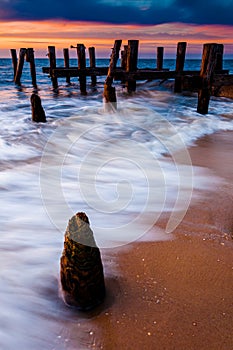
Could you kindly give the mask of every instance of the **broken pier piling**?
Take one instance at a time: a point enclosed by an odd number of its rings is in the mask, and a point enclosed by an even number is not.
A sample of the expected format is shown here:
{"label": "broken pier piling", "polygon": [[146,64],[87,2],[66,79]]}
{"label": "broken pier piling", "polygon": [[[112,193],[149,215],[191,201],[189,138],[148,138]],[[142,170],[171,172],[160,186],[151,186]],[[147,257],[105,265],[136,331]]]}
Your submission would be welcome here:
{"label": "broken pier piling", "polygon": [[49,58],[50,66],[50,71],[49,71],[52,83],[54,89],[56,89],[58,88],[58,84],[57,77],[56,78],[53,74],[53,69],[57,68],[56,67],[56,57],[55,46],[48,46],[48,54],[47,54]]}
{"label": "broken pier piling", "polygon": [[223,50],[222,45],[212,43],[210,44],[205,44],[203,48],[202,62],[200,76],[200,88],[198,92],[198,99],[197,112],[201,114],[207,114],[208,112],[210,98],[212,91],[212,87],[214,75],[216,68],[217,61],[219,61],[219,54],[221,57]]}
{"label": "broken pier piling", "polygon": [[179,42],[177,45],[176,67],[176,74],[174,86],[174,92],[178,93],[182,92],[182,73],[184,69],[185,60],[185,56],[187,43],[185,42]]}
{"label": "broken pier piling", "polygon": [[116,97],[115,87],[112,86],[113,81],[114,77],[114,72],[116,68],[118,59],[119,59],[119,53],[122,41],[123,40],[115,40],[114,46],[112,49],[111,57],[110,58],[110,62],[108,70],[107,77],[105,81],[104,88],[104,97],[106,102],[115,103],[117,102]]}
{"label": "broken pier piling", "polygon": [[[77,44],[77,48],[78,64],[78,68],[81,72],[85,71],[86,67],[86,61],[85,46],[82,44]],[[86,89],[86,77],[85,73],[79,76],[80,87],[80,91],[82,95],[86,95],[87,94]]]}
{"label": "broken pier piling", "polygon": [[15,84],[20,85],[21,83],[21,78],[23,70],[25,59],[26,57],[26,62],[29,62],[30,66],[30,70],[32,82],[32,84],[36,89],[37,87],[36,72],[36,68],[34,54],[34,49],[32,48],[21,48],[19,51],[19,56],[17,60],[17,53],[15,49],[10,49],[12,59],[12,63],[14,71],[14,80]]}
{"label": "broken pier piling", "polygon": [[[64,62],[64,66],[65,68],[69,68],[70,67],[69,56],[69,50],[68,48],[64,48],[63,50]],[[70,84],[70,77],[67,73],[66,80],[67,84]]]}
{"label": "broken pier piling", "polygon": [[[90,68],[96,68],[96,64],[95,51],[95,47],[89,47],[88,52],[89,50],[89,58],[90,64]],[[97,82],[97,79],[95,74],[93,74],[92,76],[91,74],[91,78],[92,84],[91,82],[92,87],[95,87]]]}
{"label": "broken pier piling", "polygon": [[34,92],[31,96],[31,100],[30,98],[31,103],[32,117],[32,121],[39,123],[40,122],[45,123],[46,121],[46,116],[44,110],[42,106],[40,97],[36,94]]}
{"label": "broken pier piling", "polygon": [[[139,40],[129,40],[128,42],[127,55],[126,68],[126,72],[129,73],[135,72],[137,71],[138,53]],[[136,91],[136,79],[132,78],[131,79],[127,79],[127,83],[126,84],[128,93],[130,93]]]}
{"label": "broken pier piling", "polygon": [[32,84],[35,88],[37,86],[36,73],[36,69],[34,56],[34,52],[33,48],[28,48],[26,51],[26,61],[30,63],[30,70],[32,82]]}
{"label": "broken pier piling", "polygon": [[74,306],[83,311],[89,310],[95,307],[104,301],[105,295],[105,286],[102,261],[99,249],[96,244],[93,234],[89,224],[89,220],[85,213],[80,212],[73,216],[69,221],[65,234],[64,248],[60,262],[60,276],[63,295],[65,302],[69,305]]}
{"label": "broken pier piling", "polygon": [[15,77],[17,69],[17,54],[16,49],[12,49],[10,50],[12,59],[12,64],[14,72],[14,79],[15,81]]}
{"label": "broken pier piling", "polygon": [[26,48],[21,48],[19,52],[19,56],[17,64],[16,72],[14,78],[14,80],[16,84],[20,85],[20,82],[23,69],[25,56],[26,54]]}
{"label": "broken pier piling", "polygon": [[164,47],[157,47],[157,70],[163,70],[163,61],[164,51]]}

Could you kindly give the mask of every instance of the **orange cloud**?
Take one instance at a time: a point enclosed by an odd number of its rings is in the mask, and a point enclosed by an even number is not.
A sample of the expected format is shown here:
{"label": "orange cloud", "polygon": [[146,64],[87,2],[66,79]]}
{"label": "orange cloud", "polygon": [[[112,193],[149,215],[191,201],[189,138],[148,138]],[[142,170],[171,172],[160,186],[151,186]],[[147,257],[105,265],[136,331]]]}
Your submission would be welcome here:
{"label": "orange cloud", "polygon": [[[108,57],[111,52],[111,48],[115,39],[122,39],[125,45],[129,39],[140,39],[140,55],[145,56],[154,55],[157,46],[165,46],[165,53],[175,55],[177,41],[188,41],[188,47],[187,53],[201,55],[203,43],[210,42],[216,42],[225,44],[225,53],[233,55],[233,37],[227,33],[232,33],[233,26],[213,25],[198,25],[178,23],[170,23],[150,26],[134,25],[113,25],[104,23],[58,21],[14,21],[8,22],[4,21],[0,22],[0,53],[1,57],[9,57],[9,48],[33,47],[35,50],[36,57],[45,57],[48,45],[55,45],[58,50],[58,57],[62,55],[61,49],[77,43],[84,43],[86,47],[92,46],[96,46],[97,57]],[[74,50],[70,57],[77,55]]]}

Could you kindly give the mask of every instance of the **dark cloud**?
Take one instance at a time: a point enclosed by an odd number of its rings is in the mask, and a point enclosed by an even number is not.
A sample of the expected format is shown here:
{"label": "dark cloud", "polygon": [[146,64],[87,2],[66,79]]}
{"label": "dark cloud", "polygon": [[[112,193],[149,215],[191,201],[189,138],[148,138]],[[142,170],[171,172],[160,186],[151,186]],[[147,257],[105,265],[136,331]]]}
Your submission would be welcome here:
{"label": "dark cloud", "polygon": [[138,0],[124,0],[66,0],[10,0],[0,0],[1,9],[0,16],[3,19],[17,19],[28,20],[53,19],[57,18],[62,19],[84,21],[90,21],[118,23],[156,24],[170,22],[178,22],[204,24],[224,24],[233,25],[233,0]]}
{"label": "dark cloud", "polygon": [[224,24],[233,25],[233,19],[232,15],[233,7],[233,0],[197,0],[193,1],[187,0],[176,0],[176,6],[179,10],[181,20],[186,18],[190,22],[200,24]]}

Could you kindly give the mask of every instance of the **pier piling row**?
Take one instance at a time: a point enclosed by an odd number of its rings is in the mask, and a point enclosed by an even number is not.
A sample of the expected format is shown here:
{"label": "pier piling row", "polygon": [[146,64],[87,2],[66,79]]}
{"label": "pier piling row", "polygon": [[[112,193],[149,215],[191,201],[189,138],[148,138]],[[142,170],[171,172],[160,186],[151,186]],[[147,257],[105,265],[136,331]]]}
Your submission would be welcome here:
{"label": "pier piling row", "polygon": [[[201,69],[193,71],[184,70],[187,42],[178,42],[177,46],[176,63],[175,70],[169,70],[163,67],[164,47],[157,47],[157,62],[156,68],[138,69],[138,56],[139,40],[129,40],[127,45],[124,45],[121,51],[122,40],[115,40],[110,59],[109,67],[96,67],[95,48],[91,46],[88,50],[89,54],[90,67],[86,66],[86,47],[81,43],[71,47],[77,49],[77,58],[78,62],[76,67],[70,67],[69,54],[69,49],[63,49],[64,61],[64,67],[57,68],[56,63],[56,51],[55,46],[48,46],[49,67],[43,67],[41,72],[49,74],[54,90],[58,91],[58,78],[65,78],[68,85],[73,77],[79,77],[80,94],[87,95],[87,87],[86,78],[91,76],[91,86],[95,87],[97,83],[97,76],[106,76],[103,95],[104,95],[106,102],[116,102],[116,93],[113,85],[114,81],[120,81],[130,94],[136,91],[136,82],[142,80],[163,80],[174,79],[174,93],[180,93],[185,90],[198,92],[197,112],[203,114],[208,113],[208,108],[211,95],[218,95],[219,91],[224,91],[227,97],[233,98],[233,75],[229,75],[229,71],[223,70],[223,56],[224,48],[222,44],[212,43],[203,45],[203,49]],[[33,49],[20,48],[17,60],[17,54],[15,49],[11,49],[11,55],[14,72],[14,83],[20,84],[24,63],[24,59],[30,63],[32,82],[33,86],[36,86],[36,70]],[[120,56],[121,58],[121,66],[116,65]]]}

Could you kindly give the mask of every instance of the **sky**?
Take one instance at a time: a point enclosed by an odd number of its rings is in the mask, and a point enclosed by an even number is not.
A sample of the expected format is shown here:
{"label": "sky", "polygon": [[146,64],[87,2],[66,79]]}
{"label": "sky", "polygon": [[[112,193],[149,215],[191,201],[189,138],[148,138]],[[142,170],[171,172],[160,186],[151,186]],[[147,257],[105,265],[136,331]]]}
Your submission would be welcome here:
{"label": "sky", "polygon": [[[58,50],[58,58],[62,52],[62,48],[82,42],[86,47],[95,46],[97,57],[108,57],[111,52],[111,48],[115,39],[122,39],[125,45],[129,39],[140,39],[139,53],[143,57],[153,57],[157,46],[165,46],[165,58],[175,54],[177,41],[188,41],[187,55],[193,57],[200,57],[202,52],[202,44],[208,42],[216,42],[225,44],[225,55],[233,58],[233,0],[66,0],[0,0],[0,57],[9,57],[9,48],[31,47],[35,49],[36,57],[45,57],[48,45],[55,45]],[[75,57],[74,50],[70,55]]]}

